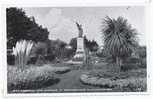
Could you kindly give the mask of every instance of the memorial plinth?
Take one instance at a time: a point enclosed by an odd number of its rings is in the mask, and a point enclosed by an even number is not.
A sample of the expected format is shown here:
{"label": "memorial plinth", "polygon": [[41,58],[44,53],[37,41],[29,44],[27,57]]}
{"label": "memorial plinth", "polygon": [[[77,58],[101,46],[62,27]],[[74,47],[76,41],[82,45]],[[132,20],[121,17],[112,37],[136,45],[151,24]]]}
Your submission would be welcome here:
{"label": "memorial plinth", "polygon": [[83,29],[82,29],[81,25],[80,25],[77,23],[76,22],[79,32],[79,36],[77,38],[77,47],[76,52],[72,60],[73,61],[80,63],[84,63],[83,62],[85,58],[85,53],[84,42],[84,38],[82,37],[83,33]]}
{"label": "memorial plinth", "polygon": [[82,38],[77,38],[77,49],[73,59],[73,61],[78,61],[83,62],[84,60],[85,55],[84,44],[84,39]]}

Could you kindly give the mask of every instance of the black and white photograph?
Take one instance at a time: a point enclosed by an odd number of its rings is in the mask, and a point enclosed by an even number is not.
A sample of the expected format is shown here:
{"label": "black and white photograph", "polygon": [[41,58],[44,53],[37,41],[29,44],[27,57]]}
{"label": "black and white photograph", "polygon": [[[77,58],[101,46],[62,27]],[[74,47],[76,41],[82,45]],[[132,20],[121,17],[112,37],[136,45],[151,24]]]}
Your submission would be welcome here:
{"label": "black and white photograph", "polygon": [[92,93],[97,92],[103,93],[110,92],[147,92],[147,58],[146,43],[145,6],[112,6],[90,7],[54,7],[51,6],[47,7],[6,7],[6,24],[7,66],[7,94],[26,93],[81,93],[88,92]]}

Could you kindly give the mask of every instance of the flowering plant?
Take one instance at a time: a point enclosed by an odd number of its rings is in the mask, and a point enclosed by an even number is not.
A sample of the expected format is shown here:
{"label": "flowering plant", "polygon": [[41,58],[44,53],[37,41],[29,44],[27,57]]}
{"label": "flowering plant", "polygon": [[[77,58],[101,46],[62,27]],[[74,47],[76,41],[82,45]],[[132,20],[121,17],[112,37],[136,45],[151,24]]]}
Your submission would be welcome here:
{"label": "flowering plant", "polygon": [[15,64],[22,69],[24,68],[24,67],[27,63],[28,62],[30,53],[34,43],[31,41],[22,40],[17,42],[15,47],[13,47],[13,54],[15,57]]}

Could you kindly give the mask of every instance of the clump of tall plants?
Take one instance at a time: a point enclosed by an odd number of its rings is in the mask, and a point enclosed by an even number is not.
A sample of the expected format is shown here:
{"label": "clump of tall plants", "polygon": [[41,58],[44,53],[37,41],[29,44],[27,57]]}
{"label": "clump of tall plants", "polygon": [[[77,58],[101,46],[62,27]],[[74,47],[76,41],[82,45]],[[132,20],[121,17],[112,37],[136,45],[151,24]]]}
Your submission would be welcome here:
{"label": "clump of tall plants", "polygon": [[130,56],[131,56],[131,55],[136,48],[138,44],[137,41],[137,34],[136,30],[132,28],[131,24],[129,24],[127,20],[122,17],[118,17],[117,19],[113,19],[107,16],[104,20],[104,26],[103,24],[104,28],[103,27],[102,32],[104,39],[104,50],[106,54],[112,57],[115,61],[115,62],[119,69],[118,68],[119,72],[121,67],[123,62],[123,58],[124,59]]}
{"label": "clump of tall plants", "polygon": [[13,54],[15,57],[15,65],[21,69],[22,71],[24,69],[25,65],[27,65],[28,60],[29,62],[30,57],[30,53],[32,49],[34,43],[32,41],[22,40],[17,42],[15,47],[13,47]]}

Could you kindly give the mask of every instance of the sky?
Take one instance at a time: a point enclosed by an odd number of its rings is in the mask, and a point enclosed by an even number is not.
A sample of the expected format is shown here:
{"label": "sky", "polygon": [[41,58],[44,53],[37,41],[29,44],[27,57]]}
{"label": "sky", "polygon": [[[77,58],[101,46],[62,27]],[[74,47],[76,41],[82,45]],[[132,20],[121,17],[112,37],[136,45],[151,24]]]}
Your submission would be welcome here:
{"label": "sky", "polygon": [[120,7],[38,7],[40,8],[36,7],[31,8],[27,7],[22,9],[26,12],[26,15],[30,17],[33,16],[38,24],[41,25],[49,30],[49,39],[60,39],[68,43],[72,39],[70,38],[77,37],[78,35],[78,30],[76,25],[75,22],[77,22],[81,24],[84,32],[83,34],[86,35],[89,40],[96,40],[99,45],[103,45],[102,33],[101,31],[103,27],[102,28],[102,23],[105,17],[108,16],[115,19],[120,16],[121,16],[128,20],[128,24],[129,22],[132,26],[132,27],[136,29],[138,33],[138,40],[141,46],[142,45],[146,45],[145,34],[145,8],[142,6],[133,6],[131,7],[127,6],[124,6]]}

